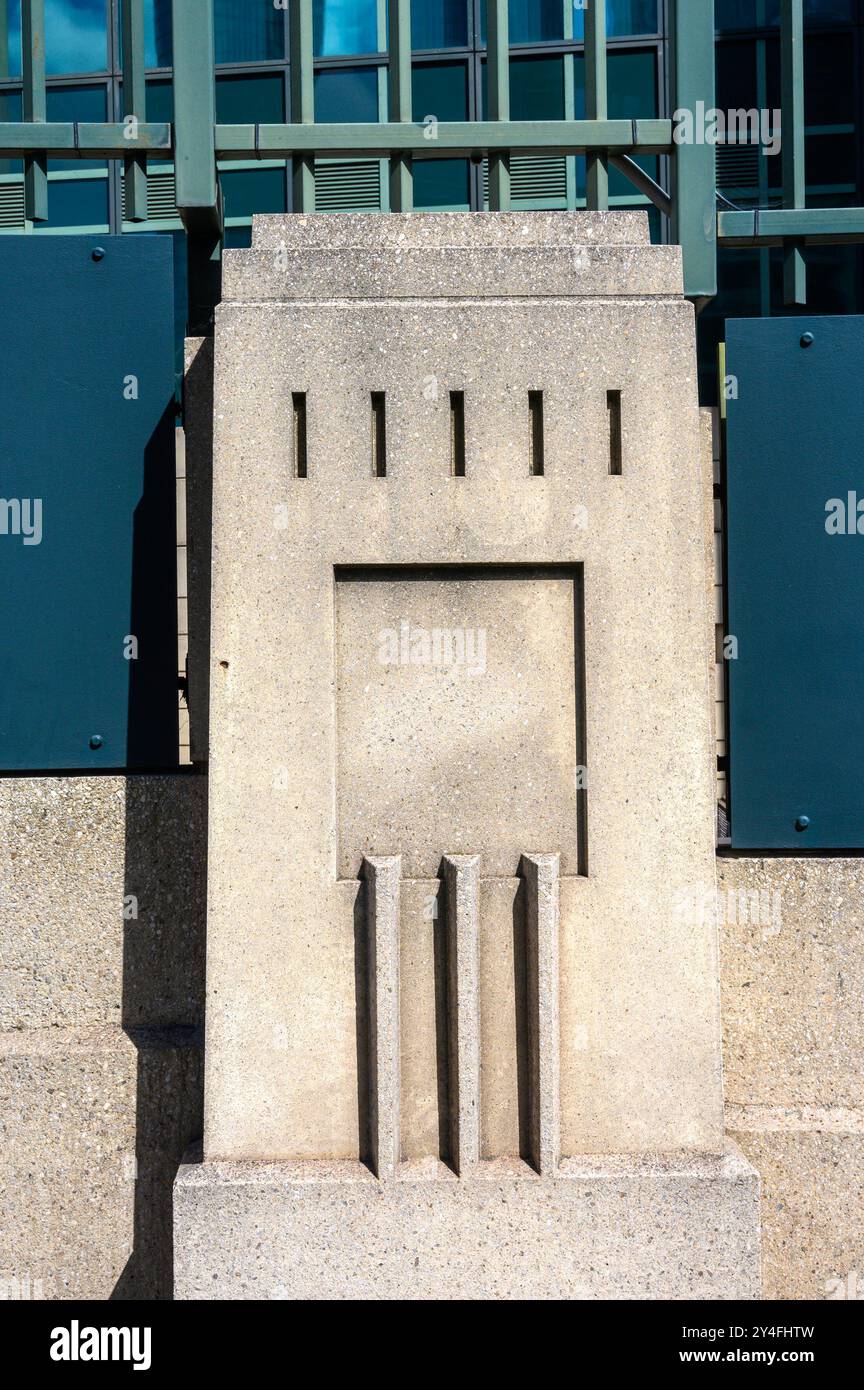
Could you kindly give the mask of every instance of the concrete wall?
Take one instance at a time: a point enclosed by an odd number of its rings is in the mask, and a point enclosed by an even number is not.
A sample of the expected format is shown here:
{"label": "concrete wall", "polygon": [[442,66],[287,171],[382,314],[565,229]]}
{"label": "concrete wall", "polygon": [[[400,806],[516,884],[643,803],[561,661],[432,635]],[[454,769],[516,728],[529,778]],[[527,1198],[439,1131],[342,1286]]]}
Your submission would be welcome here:
{"label": "concrete wall", "polygon": [[62,1298],[168,1298],[172,1292],[171,1185],[184,1148],[201,1132],[201,1022],[203,1015],[206,854],[206,779],[191,774],[159,777],[0,778],[0,1296]]}
{"label": "concrete wall", "polygon": [[864,1056],[864,858],[720,858],[719,873],[727,1128],[762,1176],[764,1289],[766,1299],[855,1296],[856,1279],[864,1286],[864,1116],[861,1093]]}
{"label": "concrete wall", "polygon": [[[30,1281],[51,1298],[168,1297],[171,1290],[171,1189],[183,1148],[201,1132],[201,1024],[203,1004],[206,779],[181,775],[172,777],[0,779],[0,1281]],[[763,1177],[764,1288],[768,1299],[838,1297],[864,1275],[864,1121],[860,1084],[864,1030],[864,859],[720,859],[727,1127]],[[123,920],[123,902],[138,897],[138,919]]]}

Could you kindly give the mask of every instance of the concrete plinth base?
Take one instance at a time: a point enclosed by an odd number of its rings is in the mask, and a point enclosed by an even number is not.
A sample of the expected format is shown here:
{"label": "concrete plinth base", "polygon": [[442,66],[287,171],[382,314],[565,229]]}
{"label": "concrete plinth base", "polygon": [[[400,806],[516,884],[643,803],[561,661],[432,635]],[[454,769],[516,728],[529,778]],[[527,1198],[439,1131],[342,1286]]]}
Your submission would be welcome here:
{"label": "concrete plinth base", "polygon": [[756,1299],[760,1297],[759,1178],[738,1150],[731,1145],[723,1157],[565,1160],[556,1179],[541,1179],[523,1164],[511,1161],[482,1163],[471,1177],[459,1179],[440,1165],[404,1165],[395,1181],[380,1184],[363,1165],[344,1163],[207,1163],[182,1166],[175,1185],[175,1297],[182,1300],[256,1300],[707,1299]]}

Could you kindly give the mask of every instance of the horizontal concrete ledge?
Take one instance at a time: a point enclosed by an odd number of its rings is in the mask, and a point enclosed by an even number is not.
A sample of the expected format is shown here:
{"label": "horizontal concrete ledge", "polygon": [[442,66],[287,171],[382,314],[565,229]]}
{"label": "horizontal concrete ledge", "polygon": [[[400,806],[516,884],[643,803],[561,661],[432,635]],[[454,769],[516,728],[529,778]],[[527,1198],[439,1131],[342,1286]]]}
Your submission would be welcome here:
{"label": "horizontal concrete ledge", "polygon": [[[676,1152],[665,1154],[584,1156],[563,1158],[553,1178],[541,1177],[530,1164],[518,1158],[481,1159],[467,1178],[459,1178],[451,1167],[434,1158],[409,1160],[396,1166],[396,1181],[411,1183],[478,1183],[525,1182],[534,1186],[551,1182],[601,1182],[651,1178],[726,1181],[759,1181],[755,1171],[732,1141],[728,1141],[722,1154]],[[351,1160],[223,1161],[200,1159],[200,1146],[189,1150],[179,1171],[176,1186],[188,1188],[208,1187],[215,1182],[229,1186],[285,1186],[342,1183],[379,1187],[377,1178],[366,1164]]]}
{"label": "horizontal concrete ledge", "polygon": [[681,250],[676,246],[603,245],[538,248],[515,246],[506,247],[371,249],[351,247],[334,250],[296,248],[228,250],[223,257],[223,300],[253,302],[261,300],[294,301],[339,299],[447,299],[469,297],[485,300],[517,297],[550,298],[591,295],[612,297],[683,295]]}
{"label": "horizontal concrete ledge", "polygon": [[453,1176],[380,1183],[360,1164],[271,1164],[210,1162],[181,1169],[174,1190],[176,1299],[403,1300],[617,1299],[754,1299],[760,1296],[758,1175],[731,1144],[722,1156],[677,1155],[565,1161],[557,1178],[542,1178],[522,1164],[481,1163],[468,1179]]}
{"label": "horizontal concrete ledge", "polygon": [[649,246],[650,238],[648,215],[643,211],[594,212],[582,210],[475,213],[446,212],[401,214],[397,213],[295,214],[256,215],[253,219],[252,245],[255,250],[286,248],[304,251],[356,248],[379,252],[386,249],[475,248],[487,247],[548,249],[592,244]]}

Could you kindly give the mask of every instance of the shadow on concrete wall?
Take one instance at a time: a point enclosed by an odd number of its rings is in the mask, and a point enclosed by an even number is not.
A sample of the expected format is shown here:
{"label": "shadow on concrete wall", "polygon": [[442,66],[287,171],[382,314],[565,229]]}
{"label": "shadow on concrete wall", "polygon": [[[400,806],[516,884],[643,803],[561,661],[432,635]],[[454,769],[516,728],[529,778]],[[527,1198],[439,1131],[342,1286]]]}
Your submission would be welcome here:
{"label": "shadow on concrete wall", "polygon": [[184,413],[186,439],[187,551],[189,627],[188,697],[193,768],[175,775],[130,777],[127,781],[124,892],[129,916],[124,929],[123,1026],[137,1048],[136,1171],[133,1251],[111,1297],[118,1300],[165,1300],[173,1297],[173,1182],[185,1151],[202,1136],[207,859],[207,755],[208,747],[213,397],[213,339],[187,342]]}
{"label": "shadow on concrete wall", "polygon": [[115,1299],[165,1300],[173,1297],[172,1184],[186,1148],[201,1136],[203,1125],[203,1024],[204,1014],[207,836],[207,778],[202,774],[130,777],[126,791],[126,849],[124,893],[128,911],[139,914],[124,923],[123,982],[123,1027],[137,1048],[136,1169],[133,1251],[111,1297]]}

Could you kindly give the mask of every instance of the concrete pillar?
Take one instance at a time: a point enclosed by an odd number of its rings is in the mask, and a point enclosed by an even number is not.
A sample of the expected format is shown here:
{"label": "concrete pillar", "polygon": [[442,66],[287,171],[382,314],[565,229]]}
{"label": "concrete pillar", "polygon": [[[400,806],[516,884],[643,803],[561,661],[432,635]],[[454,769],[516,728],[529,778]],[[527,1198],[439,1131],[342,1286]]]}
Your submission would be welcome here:
{"label": "concrete pillar", "polygon": [[693,307],[683,299],[679,249],[651,246],[642,214],[532,214],[257,218],[252,250],[227,252],[215,343],[208,983],[204,1163],[183,1168],[174,1192],[179,1297],[756,1297],[759,1277],[758,1178],[724,1143],[716,934],[712,918],[692,908],[714,892],[714,797]]}

